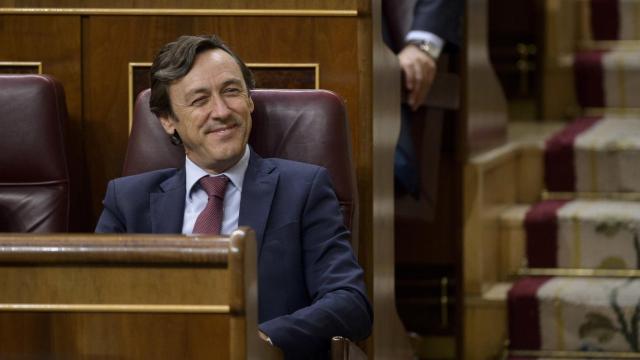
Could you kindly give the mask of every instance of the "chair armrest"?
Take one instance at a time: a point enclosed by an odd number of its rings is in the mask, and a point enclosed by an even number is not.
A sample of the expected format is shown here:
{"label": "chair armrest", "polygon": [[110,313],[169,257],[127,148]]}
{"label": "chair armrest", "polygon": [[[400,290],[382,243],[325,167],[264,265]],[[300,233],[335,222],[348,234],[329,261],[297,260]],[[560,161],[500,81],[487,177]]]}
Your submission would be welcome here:
{"label": "chair armrest", "polygon": [[359,347],[348,339],[340,336],[334,336],[331,341],[331,360],[366,360],[367,356]]}

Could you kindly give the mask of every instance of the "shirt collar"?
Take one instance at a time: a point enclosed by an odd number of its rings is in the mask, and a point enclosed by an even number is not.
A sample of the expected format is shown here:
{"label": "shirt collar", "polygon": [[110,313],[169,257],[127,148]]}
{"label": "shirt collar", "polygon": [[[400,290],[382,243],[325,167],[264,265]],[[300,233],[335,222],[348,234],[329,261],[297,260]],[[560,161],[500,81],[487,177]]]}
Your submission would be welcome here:
{"label": "shirt collar", "polygon": [[[233,166],[221,174],[215,175],[226,175],[230,181],[238,190],[242,191],[242,189],[245,173],[248,166],[250,154],[249,146],[246,144],[244,153],[241,159]],[[187,155],[186,158],[185,162],[186,178],[186,192],[190,198],[194,185],[204,176],[211,175],[191,161]]]}

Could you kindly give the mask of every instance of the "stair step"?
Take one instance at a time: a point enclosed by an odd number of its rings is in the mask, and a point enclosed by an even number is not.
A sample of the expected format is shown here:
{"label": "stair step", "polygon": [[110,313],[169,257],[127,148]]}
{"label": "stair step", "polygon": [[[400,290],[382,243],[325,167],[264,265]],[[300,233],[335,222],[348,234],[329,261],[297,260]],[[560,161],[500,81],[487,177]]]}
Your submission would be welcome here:
{"label": "stair step", "polygon": [[531,268],[609,269],[639,269],[640,245],[638,235],[640,223],[640,203],[620,200],[575,200],[571,201],[547,200],[532,206],[526,216],[525,221],[527,265]]}
{"label": "stair step", "polygon": [[511,352],[514,353],[506,358],[508,360],[584,360],[605,359],[609,360],[616,359],[640,359],[640,354],[631,352],[589,352],[589,353],[580,351],[578,352],[556,351],[525,351],[523,352]]}
{"label": "stair step", "polygon": [[640,59],[640,49],[622,49],[600,50],[582,51],[574,54],[575,87],[577,96],[578,104],[583,107],[604,107],[617,108],[640,107],[640,99],[637,95],[640,82],[640,68],[638,64]]}
{"label": "stair step", "polygon": [[635,193],[640,192],[640,118],[621,115],[607,115],[602,118],[595,117],[578,119],[547,140],[545,148],[545,183],[549,191],[604,193]]}
{"label": "stair step", "polygon": [[640,279],[597,278],[543,277],[526,277],[515,282],[508,295],[508,306],[510,350],[575,351],[638,352],[640,337],[637,330],[640,317]]}
{"label": "stair step", "polygon": [[584,17],[580,20],[587,25],[582,29],[588,29],[587,33],[582,34],[582,38],[590,38],[596,41],[629,40],[638,40],[640,32],[640,22],[637,15],[640,11],[640,1],[636,0],[589,0],[577,2],[582,7],[580,14]]}

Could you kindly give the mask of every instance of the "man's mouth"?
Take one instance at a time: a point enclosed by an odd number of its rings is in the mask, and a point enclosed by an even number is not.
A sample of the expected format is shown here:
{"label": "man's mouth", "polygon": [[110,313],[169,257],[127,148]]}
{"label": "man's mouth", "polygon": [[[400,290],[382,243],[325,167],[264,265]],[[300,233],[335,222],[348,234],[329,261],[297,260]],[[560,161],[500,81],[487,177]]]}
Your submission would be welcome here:
{"label": "man's mouth", "polygon": [[230,124],[220,127],[218,127],[214,129],[207,130],[207,133],[222,134],[226,133],[233,130],[238,127],[238,124]]}

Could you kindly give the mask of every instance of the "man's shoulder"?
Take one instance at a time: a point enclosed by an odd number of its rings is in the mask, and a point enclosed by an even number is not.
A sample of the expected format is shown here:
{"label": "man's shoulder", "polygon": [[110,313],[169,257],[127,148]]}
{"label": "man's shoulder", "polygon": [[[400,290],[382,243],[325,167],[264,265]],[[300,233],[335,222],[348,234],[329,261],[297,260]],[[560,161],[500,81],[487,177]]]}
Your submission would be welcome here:
{"label": "man's shoulder", "polygon": [[117,178],[111,181],[120,188],[124,187],[134,189],[148,189],[156,187],[177,174],[180,169],[174,168],[166,168],[128,176]]}
{"label": "man's shoulder", "polygon": [[268,158],[264,159],[271,162],[281,173],[304,174],[312,175],[317,173],[319,171],[325,170],[324,167],[318,165],[297,161],[280,158]]}

